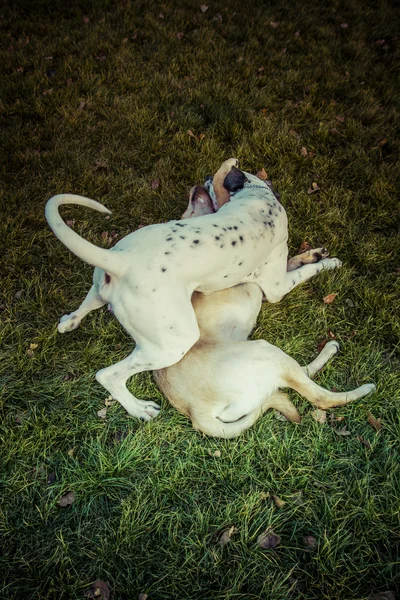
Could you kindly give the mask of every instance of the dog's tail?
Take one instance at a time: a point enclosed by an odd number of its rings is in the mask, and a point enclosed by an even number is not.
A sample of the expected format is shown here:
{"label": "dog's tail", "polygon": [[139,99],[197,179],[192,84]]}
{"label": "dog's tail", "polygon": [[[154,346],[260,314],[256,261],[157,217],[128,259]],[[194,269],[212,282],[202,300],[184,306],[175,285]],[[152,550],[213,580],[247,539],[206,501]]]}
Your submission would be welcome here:
{"label": "dog's tail", "polygon": [[88,198],[77,195],[69,194],[59,194],[51,198],[47,203],[45,209],[45,215],[50,227],[58,239],[72,252],[84,261],[90,264],[101,268],[115,275],[121,275],[121,261],[116,253],[106,249],[100,248],[89,242],[81,237],[64,222],[59,213],[59,206],[65,204],[71,204],[83,206],[90,208],[102,213],[109,214],[112,212],[98,202]]}

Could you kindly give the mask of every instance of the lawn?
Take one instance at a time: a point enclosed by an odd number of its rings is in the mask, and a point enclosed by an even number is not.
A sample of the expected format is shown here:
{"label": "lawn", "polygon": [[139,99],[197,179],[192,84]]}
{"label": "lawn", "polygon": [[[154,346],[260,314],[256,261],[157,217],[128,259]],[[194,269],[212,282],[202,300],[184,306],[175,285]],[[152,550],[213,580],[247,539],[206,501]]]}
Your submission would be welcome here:
{"label": "lawn", "polygon": [[[0,17],[1,223],[2,240],[1,361],[1,410],[0,597],[5,600],[109,598],[120,600],[198,600],[393,600],[400,591],[399,344],[399,46],[400,6],[394,2],[287,0],[271,3],[215,0],[207,6],[188,0],[171,2],[19,0],[2,8]],[[86,239],[105,248],[139,226],[178,218],[186,207],[189,189],[233,155],[247,171],[267,170],[288,213],[291,255],[307,240],[314,247],[324,245],[344,262],[341,270],[323,273],[298,288],[276,305],[264,304],[253,336],[273,342],[304,364],[315,357],[319,343],[334,336],[341,343],[341,352],[316,378],[321,385],[343,391],[374,381],[376,392],[340,410],[331,410],[325,424],[313,420],[311,404],[293,392],[289,393],[304,418],[300,425],[283,422],[271,410],[238,439],[227,441],[203,437],[162,398],[149,373],[138,375],[129,385],[134,394],[162,403],[160,417],[147,424],[129,417],[118,403],[108,407],[105,419],[98,416],[108,395],[95,379],[96,371],[128,355],[134,343],[106,308],[90,314],[77,331],[61,336],[55,327],[61,315],[76,308],[91,285],[91,268],[72,255],[53,235],[44,218],[44,202],[54,194],[68,191],[95,198],[113,211],[109,221],[94,211],[70,207],[61,214]],[[274,548],[262,549],[256,539],[269,528],[281,539]],[[61,507],[59,501],[69,492],[72,503]],[[330,293],[338,294],[330,305],[322,300]],[[372,427],[369,414],[381,423]]]}

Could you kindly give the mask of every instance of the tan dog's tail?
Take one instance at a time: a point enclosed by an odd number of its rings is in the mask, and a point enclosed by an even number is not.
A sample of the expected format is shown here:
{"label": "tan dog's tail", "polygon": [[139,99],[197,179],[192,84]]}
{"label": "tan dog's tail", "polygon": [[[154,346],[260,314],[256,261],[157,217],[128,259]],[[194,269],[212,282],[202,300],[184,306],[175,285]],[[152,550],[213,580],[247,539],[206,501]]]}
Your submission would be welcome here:
{"label": "tan dog's tail", "polygon": [[117,275],[121,275],[121,261],[117,254],[109,250],[100,248],[89,242],[81,237],[69,227],[68,227],[59,214],[59,206],[65,204],[71,204],[83,206],[90,208],[102,213],[109,214],[112,212],[96,201],[82,196],[70,194],[61,194],[52,197],[47,203],[45,209],[45,215],[50,227],[58,239],[72,252],[84,261],[94,266],[99,267],[112,274]]}

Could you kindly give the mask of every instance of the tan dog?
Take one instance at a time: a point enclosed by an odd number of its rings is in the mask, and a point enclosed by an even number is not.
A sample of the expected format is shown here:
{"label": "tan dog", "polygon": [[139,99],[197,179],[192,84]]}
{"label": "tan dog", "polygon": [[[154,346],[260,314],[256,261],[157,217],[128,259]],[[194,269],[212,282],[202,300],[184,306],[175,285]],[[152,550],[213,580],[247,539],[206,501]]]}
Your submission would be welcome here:
{"label": "tan dog", "polygon": [[[200,339],[179,363],[154,372],[155,379],[161,391],[176,409],[190,418],[195,428],[211,436],[226,438],[236,437],[248,428],[269,408],[274,408],[284,414],[289,421],[300,422],[300,415],[286,394],[278,390],[283,386],[294,389],[308,399],[314,406],[325,409],[343,405],[360,398],[375,389],[374,384],[367,384],[355,390],[342,393],[334,393],[317,385],[310,379],[339,349],[338,343],[334,341],[328,343],[316,359],[304,369],[297,362],[278,348],[263,340],[246,341],[254,326],[261,307],[262,291],[256,283],[244,283],[206,296],[196,291],[191,298],[200,331]],[[205,188],[197,187],[192,190],[189,206],[185,214],[186,218],[214,211],[212,201]],[[328,255],[325,249],[316,249],[301,254],[288,261],[288,270],[301,269],[302,265],[319,261]]]}

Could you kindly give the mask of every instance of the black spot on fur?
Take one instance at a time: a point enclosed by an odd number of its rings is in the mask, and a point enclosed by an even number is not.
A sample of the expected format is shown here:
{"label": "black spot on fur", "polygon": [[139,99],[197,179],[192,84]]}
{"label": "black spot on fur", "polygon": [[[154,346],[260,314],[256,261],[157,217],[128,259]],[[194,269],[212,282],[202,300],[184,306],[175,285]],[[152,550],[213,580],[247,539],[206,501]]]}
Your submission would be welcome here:
{"label": "black spot on fur", "polygon": [[220,240],[220,236],[215,236],[215,240],[219,241]]}
{"label": "black spot on fur", "polygon": [[228,276],[229,275],[225,275],[224,278],[227,278]]}
{"label": "black spot on fur", "polygon": [[175,226],[184,227],[186,226],[186,224],[178,223],[176,223]]}
{"label": "black spot on fur", "polygon": [[166,241],[172,241],[173,239],[173,237],[169,236],[171,237],[166,238]]}
{"label": "black spot on fur", "polygon": [[315,253],[316,262],[320,262],[318,261],[322,260],[322,255],[319,253]]}
{"label": "black spot on fur", "polygon": [[109,284],[111,281],[111,276],[107,273],[105,273],[105,284]]}
{"label": "black spot on fur", "polygon": [[237,241],[235,240],[231,242],[231,245],[234,246],[237,244]]}
{"label": "black spot on fur", "polygon": [[226,176],[223,183],[224,188],[228,191],[232,193],[237,191],[243,188],[246,181],[246,177],[244,173],[239,169],[233,166],[230,171]]}
{"label": "black spot on fur", "polygon": [[212,225],[217,228],[218,228],[218,225],[214,224]]}
{"label": "black spot on fur", "polygon": [[222,244],[221,243],[220,248],[223,248],[224,246],[224,244]]}
{"label": "black spot on fur", "polygon": [[293,286],[294,285],[296,284],[296,283],[294,279],[292,281]]}
{"label": "black spot on fur", "polygon": [[236,231],[239,229],[237,228],[239,227],[235,226],[232,228]]}
{"label": "black spot on fur", "polygon": [[186,240],[185,236],[180,236],[180,238],[184,240],[185,238]]}
{"label": "black spot on fur", "polygon": [[232,227],[229,227],[226,229],[231,230],[232,230]]}
{"label": "black spot on fur", "polygon": [[156,291],[155,287],[152,291],[152,292],[156,292]]}
{"label": "black spot on fur", "polygon": [[238,266],[241,266],[242,264],[242,262],[238,263]]}
{"label": "black spot on fur", "polygon": [[169,255],[171,253],[169,252],[165,252],[165,255]]}
{"label": "black spot on fur", "polygon": [[197,240],[193,240],[193,243],[197,245],[198,244],[200,243],[200,240],[196,239]]}
{"label": "black spot on fur", "polygon": [[239,236],[239,240],[242,242],[244,242],[244,240],[243,236]]}
{"label": "black spot on fur", "polygon": [[268,211],[269,215],[272,215],[272,209],[268,209],[270,210]]}
{"label": "black spot on fur", "polygon": [[167,270],[165,267],[162,267],[161,270],[161,272],[165,273]]}
{"label": "black spot on fur", "polygon": [[177,230],[176,229],[172,229],[172,232],[175,233],[176,233]]}

